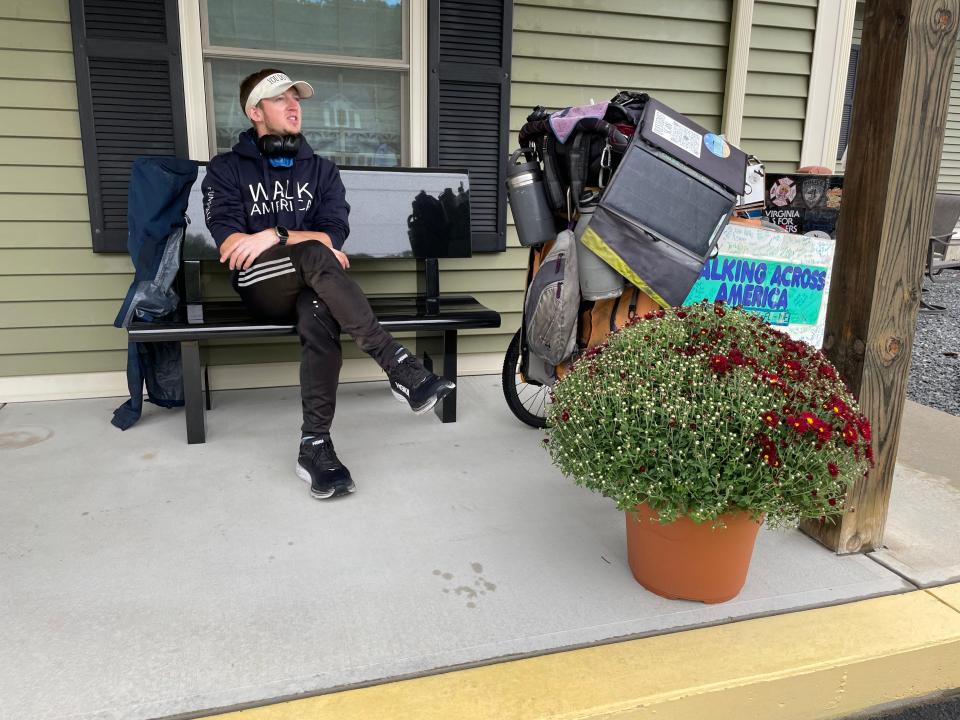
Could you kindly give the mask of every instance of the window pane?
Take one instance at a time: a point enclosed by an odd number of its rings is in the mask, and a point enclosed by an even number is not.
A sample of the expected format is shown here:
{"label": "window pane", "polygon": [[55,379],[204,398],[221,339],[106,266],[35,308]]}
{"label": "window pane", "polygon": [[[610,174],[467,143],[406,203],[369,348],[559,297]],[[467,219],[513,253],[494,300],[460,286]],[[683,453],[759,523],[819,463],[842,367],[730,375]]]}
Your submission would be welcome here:
{"label": "window pane", "polygon": [[[278,66],[295,80],[305,80],[312,85],[316,93],[314,97],[303,102],[303,134],[316,152],[342,165],[371,165],[392,166],[402,164],[402,144],[401,101],[403,73],[396,71],[332,68],[319,66],[284,63]],[[271,63],[214,59],[210,61],[212,75],[213,107],[217,152],[224,152],[236,143],[238,134],[251,126],[239,105],[239,83],[242,78]]]}
{"label": "window pane", "polygon": [[402,59],[402,26],[403,4],[408,0],[206,0],[210,45],[362,57]]}

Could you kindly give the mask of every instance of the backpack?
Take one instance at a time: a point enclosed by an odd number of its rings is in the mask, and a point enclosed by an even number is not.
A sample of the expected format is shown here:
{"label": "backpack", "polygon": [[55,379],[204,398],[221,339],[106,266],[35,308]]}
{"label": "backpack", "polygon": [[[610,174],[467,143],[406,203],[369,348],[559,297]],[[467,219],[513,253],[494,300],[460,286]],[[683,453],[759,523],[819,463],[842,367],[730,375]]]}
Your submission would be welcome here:
{"label": "backpack", "polygon": [[580,328],[578,343],[581,348],[591,348],[604,342],[609,334],[623,327],[634,317],[658,310],[660,306],[651,298],[635,286],[627,285],[619,297],[595,301],[592,305],[583,310],[580,317]]}
{"label": "backpack", "polygon": [[585,188],[602,186],[616,168],[629,143],[649,98],[647,94],[633,91],[622,91],[611,99],[603,118],[582,118],[565,143],[558,142],[551,130],[549,120],[551,113],[541,106],[537,106],[527,118],[518,135],[520,146],[534,146],[537,159],[542,163],[544,185],[549,205],[557,215],[562,215],[566,207],[567,189],[575,202]]}
{"label": "backpack", "polygon": [[540,262],[529,285],[524,305],[524,335],[529,352],[552,366],[558,365],[569,358],[577,348],[577,322],[580,304],[580,295],[575,237],[571,230],[563,230],[558,235],[552,246]]}

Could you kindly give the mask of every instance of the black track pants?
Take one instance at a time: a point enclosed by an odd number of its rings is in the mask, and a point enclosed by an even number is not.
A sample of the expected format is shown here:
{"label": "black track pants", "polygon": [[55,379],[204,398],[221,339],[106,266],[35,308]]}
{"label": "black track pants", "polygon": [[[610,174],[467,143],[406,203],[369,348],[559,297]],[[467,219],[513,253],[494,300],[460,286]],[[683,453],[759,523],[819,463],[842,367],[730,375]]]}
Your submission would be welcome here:
{"label": "black track pants", "polygon": [[239,273],[235,282],[241,298],[249,310],[266,321],[289,322],[295,319],[301,346],[301,393],[303,412],[303,434],[315,434],[329,432],[333,420],[342,354],[339,339],[341,332],[348,333],[384,370],[400,345],[380,326],[359,286],[346,274],[333,252],[319,241],[308,241],[291,245],[271,247],[259,256],[251,267]]}

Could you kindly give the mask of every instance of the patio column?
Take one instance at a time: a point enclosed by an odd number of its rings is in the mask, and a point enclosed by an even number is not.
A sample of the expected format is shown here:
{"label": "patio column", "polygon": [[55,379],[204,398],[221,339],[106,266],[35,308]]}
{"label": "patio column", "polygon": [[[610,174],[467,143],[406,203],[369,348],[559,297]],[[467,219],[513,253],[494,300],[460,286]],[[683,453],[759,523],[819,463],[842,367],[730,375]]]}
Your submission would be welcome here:
{"label": "patio column", "polygon": [[896,457],[915,327],[950,90],[960,10],[960,0],[871,0],[866,6],[843,201],[826,322],[824,350],[851,387],[872,425],[876,467],[849,492],[846,507],[855,509],[836,524],[803,523],[804,531],[838,553],[870,551],[882,543]]}

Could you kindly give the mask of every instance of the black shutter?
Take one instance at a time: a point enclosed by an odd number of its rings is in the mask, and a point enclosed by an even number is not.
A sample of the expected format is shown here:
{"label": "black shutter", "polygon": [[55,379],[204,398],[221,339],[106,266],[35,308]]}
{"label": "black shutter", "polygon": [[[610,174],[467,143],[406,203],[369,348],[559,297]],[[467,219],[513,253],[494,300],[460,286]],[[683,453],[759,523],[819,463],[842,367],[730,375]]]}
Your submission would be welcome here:
{"label": "black shutter", "polygon": [[853,111],[853,100],[856,84],[857,69],[860,49],[860,45],[852,45],[850,53],[843,107],[837,156],[837,161],[841,160],[848,143]]}
{"label": "black shutter", "polygon": [[178,24],[177,0],[70,0],[70,5],[83,152],[93,238],[93,250],[97,252],[127,252],[127,190],[131,165],[135,158],[149,155],[186,157],[188,152]]}
{"label": "black shutter", "polygon": [[512,7],[512,0],[429,0],[428,164],[436,167],[467,168],[470,174],[472,246],[476,252],[504,251],[506,246],[506,203],[504,183],[508,145]]}

